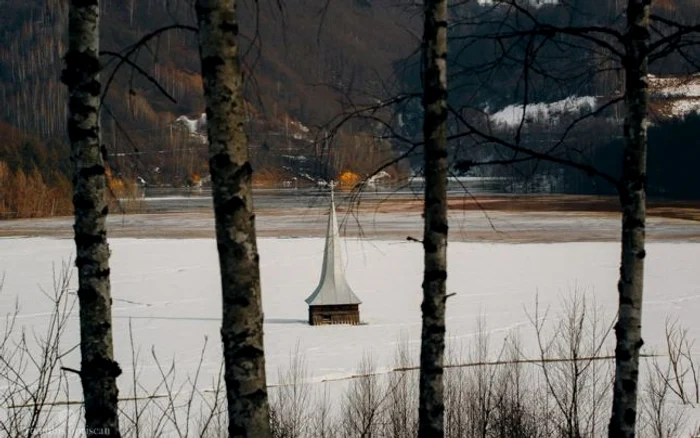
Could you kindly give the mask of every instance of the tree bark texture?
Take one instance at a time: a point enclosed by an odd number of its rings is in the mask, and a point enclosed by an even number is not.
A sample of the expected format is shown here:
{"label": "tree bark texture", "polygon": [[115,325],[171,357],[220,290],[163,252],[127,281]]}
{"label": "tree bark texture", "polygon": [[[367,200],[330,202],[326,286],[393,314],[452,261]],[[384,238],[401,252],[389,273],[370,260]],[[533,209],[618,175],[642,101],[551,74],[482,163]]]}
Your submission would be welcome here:
{"label": "tree bark texture", "polygon": [[69,89],[69,107],[68,132],[71,145],[74,193],[73,198],[75,222],[74,229],[79,287],[81,369],[80,373],[85,407],[86,435],[120,436],[118,418],[118,392],[116,379],[122,371],[114,360],[112,332],[109,251],[106,233],[106,218],[108,211],[106,200],[106,182],[104,162],[100,142],[99,108],[101,89],[98,74],[100,69],[99,58],[99,0],[71,0],[69,14],[69,47],[65,59],[66,65],[62,79]]}
{"label": "tree bark texture", "polygon": [[242,73],[238,55],[238,26],[236,14],[236,2],[231,0],[198,0],[195,5],[199,27],[199,45],[206,106],[210,171],[212,178],[217,244],[221,274],[223,318],[221,332],[223,345],[229,421],[229,437],[268,437],[270,433],[263,342],[263,316],[261,298],[258,254],[256,240],[251,185],[252,170],[249,158],[247,139],[244,130],[244,104],[242,96]]}
{"label": "tree bark texture", "polygon": [[425,222],[423,243],[424,249],[424,263],[420,373],[419,418],[419,438],[439,438],[444,436],[443,366],[445,345],[445,313],[447,266],[446,253],[448,229],[446,188],[447,166],[446,134],[447,130],[447,0],[424,0],[423,66],[424,82],[423,98],[424,116],[423,127],[425,146],[425,194],[424,217]]}
{"label": "tree bark texture", "polygon": [[622,240],[620,274],[618,285],[619,299],[619,312],[616,327],[616,361],[612,413],[609,429],[609,437],[624,438],[635,437],[640,348],[644,344],[641,335],[643,286],[645,248],[646,186],[648,91],[648,54],[650,0],[629,0],[627,8],[627,27],[624,65],[626,84],[625,104],[626,112],[624,127],[625,145],[624,149],[622,179],[619,189],[622,212]]}

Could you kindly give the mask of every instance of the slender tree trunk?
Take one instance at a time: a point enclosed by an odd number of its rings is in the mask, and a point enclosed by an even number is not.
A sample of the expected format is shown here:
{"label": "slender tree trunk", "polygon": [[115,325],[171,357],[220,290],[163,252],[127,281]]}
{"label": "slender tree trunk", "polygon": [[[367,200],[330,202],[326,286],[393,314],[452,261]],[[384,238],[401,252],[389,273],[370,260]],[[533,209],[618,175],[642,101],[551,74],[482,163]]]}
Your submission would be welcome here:
{"label": "slender tree trunk", "polygon": [[84,397],[86,428],[87,435],[97,434],[114,437],[120,436],[118,420],[118,392],[116,380],[121,371],[113,356],[109,252],[106,235],[106,218],[108,211],[105,198],[106,184],[104,161],[100,146],[99,104],[101,89],[98,74],[100,67],[98,55],[99,49],[99,1],[71,0],[69,15],[69,47],[65,59],[66,65],[62,79],[69,89],[69,107],[68,132],[71,143],[71,156],[73,170],[76,259],[79,283],[81,369],[80,374]]}
{"label": "slender tree trunk", "polygon": [[419,421],[419,438],[439,438],[444,436],[443,366],[445,343],[445,313],[447,266],[446,253],[448,228],[446,187],[447,165],[446,135],[447,129],[447,0],[424,0],[424,33],[423,42],[424,88],[423,92],[425,157],[425,196],[424,217],[425,223],[423,243],[424,249],[424,265],[420,370]]}
{"label": "slender tree trunk", "polygon": [[620,274],[618,286],[619,296],[619,316],[615,328],[617,340],[616,349],[616,363],[612,415],[609,427],[609,436],[616,438],[635,437],[640,346],[642,346],[641,327],[645,246],[647,127],[648,99],[647,48],[649,36],[648,26],[651,0],[629,0],[627,10],[626,56],[623,62],[626,76],[626,93],[625,98],[626,114],[624,128],[625,145],[623,160],[623,177],[619,188],[622,211],[622,240]]}
{"label": "slender tree trunk", "polygon": [[259,259],[256,242],[251,185],[252,169],[249,160],[247,139],[244,132],[245,114],[242,94],[242,74],[238,56],[238,29],[235,0],[197,0],[196,9],[199,26],[199,44],[206,105],[210,171],[212,179],[217,241],[222,285],[223,319],[221,333],[223,344],[229,420],[229,436],[234,437],[269,437],[269,414],[263,344],[263,319],[259,272]]}

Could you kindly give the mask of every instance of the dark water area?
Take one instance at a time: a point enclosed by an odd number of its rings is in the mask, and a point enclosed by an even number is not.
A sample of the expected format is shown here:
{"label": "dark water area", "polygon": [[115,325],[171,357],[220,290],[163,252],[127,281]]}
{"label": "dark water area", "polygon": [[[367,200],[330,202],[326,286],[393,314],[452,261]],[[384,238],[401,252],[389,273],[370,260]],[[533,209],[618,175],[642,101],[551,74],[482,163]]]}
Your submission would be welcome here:
{"label": "dark water area", "polygon": [[[160,213],[204,209],[212,208],[211,188],[146,188],[144,192],[143,206],[146,213]],[[253,189],[255,208],[259,210],[266,209],[323,207],[327,205],[330,190],[326,187],[301,187],[291,188]],[[386,185],[364,188],[361,192],[336,189],[336,202],[340,205],[357,201],[359,196],[360,202],[380,202],[385,200],[410,199],[421,199],[423,195],[423,182],[419,178],[402,185]],[[451,178],[448,183],[448,197],[455,199],[479,195],[498,195],[510,193],[506,181],[498,178]]]}

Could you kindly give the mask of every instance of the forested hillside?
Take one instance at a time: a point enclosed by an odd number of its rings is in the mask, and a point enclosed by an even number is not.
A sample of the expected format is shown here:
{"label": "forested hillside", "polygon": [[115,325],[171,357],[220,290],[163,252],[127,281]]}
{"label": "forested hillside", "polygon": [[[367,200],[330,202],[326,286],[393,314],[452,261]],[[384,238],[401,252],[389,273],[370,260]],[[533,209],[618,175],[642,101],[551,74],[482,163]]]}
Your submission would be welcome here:
{"label": "forested hillside", "polygon": [[[399,92],[420,92],[418,3],[387,0],[350,0],[341,2],[321,0],[249,1],[240,4],[252,157],[258,184],[275,184],[294,177],[325,177],[345,172],[364,176],[407,146],[388,140],[380,125],[363,120],[343,125],[330,144],[320,140],[330,119],[355,105],[380,103]],[[189,0],[102,0],[103,84],[110,84],[102,113],[103,139],[115,188],[135,183],[137,176],[150,185],[185,185],[207,174],[206,145],[201,135],[193,135],[174,120],[186,114],[194,124],[204,110],[196,38],[191,30],[178,28],[157,34],[137,50],[127,51],[139,40],[166,26],[194,26],[194,12]],[[516,43],[506,57],[494,60],[495,41],[469,39],[476,34],[486,34],[506,26],[515,30],[528,22],[512,19],[493,2],[459,2],[450,11],[450,104],[471,118],[488,117],[498,134],[509,133],[527,95],[527,125],[521,132],[523,141],[535,144],[549,140],[582,110],[619,96],[621,85],[619,65],[566,37],[552,45],[542,45],[539,64],[523,80],[523,54],[529,50],[527,40]],[[66,212],[68,158],[65,151],[66,90],[60,79],[66,45],[67,2],[57,0],[5,0],[0,21],[0,144],[1,177],[8,181],[32,176],[46,197],[62,197],[50,203],[55,214]],[[658,77],[652,85],[652,120],[659,126],[700,110],[695,64],[686,58],[700,59],[698,47],[687,47],[684,53],[673,53],[650,69]],[[539,2],[529,8],[535,18],[551,25],[620,26],[623,19],[622,3],[616,0],[579,1],[563,3]],[[607,156],[595,150],[615,140],[608,122],[622,116],[617,105],[570,133],[570,141],[598,157]],[[420,138],[420,101],[416,97],[382,110],[381,117],[399,134],[414,141]],[[700,8],[696,0],[654,1],[654,12],[680,22],[694,22]],[[451,144],[455,157],[484,158],[494,154],[462,137]],[[47,215],[37,207],[25,207],[35,213],[19,212],[17,193],[1,197],[0,215]],[[483,175],[531,176],[547,166],[479,170]],[[586,191],[587,184],[563,184],[560,177],[558,190]],[[142,71],[125,64],[114,74],[120,59],[113,54],[127,55]],[[678,150],[691,152],[697,149],[683,143]],[[160,91],[143,72],[162,85]],[[697,124],[696,117],[683,123]],[[595,128],[596,138],[586,135]]]}
{"label": "forested hillside", "polygon": [[[626,27],[625,2],[613,0],[587,1],[524,1],[512,2],[482,1],[453,3],[450,13],[448,71],[451,136],[450,152],[457,174],[503,177],[510,181],[509,190],[521,192],[549,191],[579,193],[615,193],[615,188],[567,166],[519,155],[503,145],[513,145],[565,160],[574,160],[615,175],[621,170],[619,145],[623,134],[625,80],[621,39]],[[687,136],[688,132],[700,130],[700,120],[693,115],[700,113],[700,43],[695,36],[681,41],[667,40],[663,37],[685,26],[690,29],[700,20],[700,2],[693,0],[653,2],[652,44],[663,41],[664,50],[656,50],[650,60],[648,82],[650,97],[649,111],[650,131],[649,195],[669,197],[700,197],[700,184],[684,185],[688,173],[679,171],[699,158],[697,141]],[[417,98],[399,107],[395,128],[405,137],[420,137],[421,106]],[[421,95],[420,59],[415,55],[399,62],[397,66],[403,89]],[[479,166],[490,162],[504,162],[508,165]],[[422,157],[414,157],[414,167],[419,165]],[[530,32],[536,26],[539,33]]]}
{"label": "forested hillside", "polygon": [[[249,81],[250,95],[257,109],[271,116],[286,114],[307,124],[321,123],[339,109],[340,91],[361,83],[364,90],[379,92],[392,71],[392,63],[415,49],[415,40],[407,26],[410,21],[387,1],[364,6],[362,2],[333,2],[326,8],[323,0],[293,0],[282,2],[282,9],[270,2],[246,2],[240,12],[247,67],[255,79]],[[3,42],[0,59],[0,96],[6,104],[0,114],[4,120],[23,131],[45,138],[63,134],[65,91],[59,81],[67,29],[67,3],[56,0],[12,1],[6,2],[0,22],[0,38]],[[130,69],[125,68],[111,88],[107,102],[111,110],[128,129],[153,129],[171,123],[179,114],[197,114],[203,110],[195,34],[186,30],[173,30],[151,40],[134,59],[145,71],[153,75],[178,102],[171,102]],[[193,10],[186,0],[142,0],[116,1],[104,0],[102,4],[102,50],[120,52],[154,30],[175,24],[194,25]],[[104,56],[106,80],[114,64],[110,56]]]}
{"label": "forested hillside", "polygon": [[[253,157],[260,176],[284,170],[280,154],[313,155],[311,138],[317,134],[313,127],[323,125],[346,104],[355,91],[380,95],[397,59],[407,56],[417,46],[410,16],[388,1],[363,2],[357,1],[327,3],[323,0],[291,0],[283,2],[243,2],[240,10],[247,79],[247,98],[251,112],[250,130],[253,141]],[[114,175],[139,176],[154,184],[184,184],[194,174],[206,172],[205,145],[172,122],[180,115],[198,116],[204,111],[196,36],[191,30],[174,29],[160,34],[132,54],[130,59],[161,84],[173,101],[129,65],[123,65],[109,86],[102,117],[103,136]],[[0,135],[3,139],[0,154],[7,157],[14,172],[20,159],[16,154],[28,141],[41,149],[49,143],[65,141],[66,89],[59,80],[66,48],[67,2],[55,0],[3,1],[3,13],[0,19],[0,90]],[[194,12],[190,1],[183,0],[102,0],[101,51],[123,53],[143,37],[163,27],[177,25],[194,26]],[[105,54],[103,84],[107,84],[119,59]],[[338,137],[351,149],[363,139],[354,137],[363,134],[349,131]],[[337,157],[337,167],[347,167],[354,154],[350,151],[345,159]]]}

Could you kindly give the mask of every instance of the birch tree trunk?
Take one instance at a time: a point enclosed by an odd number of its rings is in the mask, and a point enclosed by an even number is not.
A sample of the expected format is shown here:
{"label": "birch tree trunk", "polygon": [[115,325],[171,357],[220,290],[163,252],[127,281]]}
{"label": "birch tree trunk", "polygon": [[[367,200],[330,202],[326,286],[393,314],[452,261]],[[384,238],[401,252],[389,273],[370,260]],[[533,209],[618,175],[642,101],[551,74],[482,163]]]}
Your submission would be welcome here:
{"label": "birch tree trunk", "polygon": [[223,345],[229,420],[229,437],[268,437],[270,433],[263,344],[263,319],[259,272],[259,259],[256,242],[251,185],[252,170],[249,158],[247,139],[243,129],[245,118],[242,94],[242,74],[238,56],[238,27],[235,0],[196,0],[196,10],[199,27],[199,45],[206,106],[210,171],[212,179],[217,241],[222,285],[223,321],[221,331]]}
{"label": "birch tree trunk", "polygon": [[109,253],[106,235],[106,218],[108,211],[105,198],[106,188],[105,168],[100,146],[99,104],[101,89],[98,74],[100,69],[99,58],[99,0],[71,0],[69,14],[69,47],[65,58],[66,66],[62,78],[69,91],[69,107],[68,132],[71,145],[71,159],[73,166],[73,198],[75,221],[74,228],[79,285],[78,291],[80,314],[81,379],[85,409],[86,435],[120,436],[118,420],[118,393],[116,379],[122,371],[114,360],[112,334]]}
{"label": "birch tree trunk", "polygon": [[625,145],[624,150],[622,180],[619,188],[622,211],[622,240],[620,274],[618,285],[619,299],[619,315],[615,328],[617,341],[616,348],[616,363],[612,412],[608,437],[623,438],[635,436],[640,347],[644,344],[641,336],[644,263],[645,251],[647,124],[648,104],[648,60],[647,51],[649,35],[649,17],[651,0],[629,0],[627,8],[627,29],[624,65],[626,77],[626,91],[625,98],[626,114],[624,126]]}
{"label": "birch tree trunk", "polygon": [[424,250],[424,264],[420,374],[419,419],[419,438],[439,438],[444,436],[443,366],[445,343],[445,313],[447,266],[446,261],[447,236],[448,232],[446,187],[447,165],[446,135],[447,129],[447,0],[424,0],[424,26],[423,47],[424,81],[423,99],[424,115],[423,127],[425,146],[425,194],[424,217],[425,222],[423,242]]}

